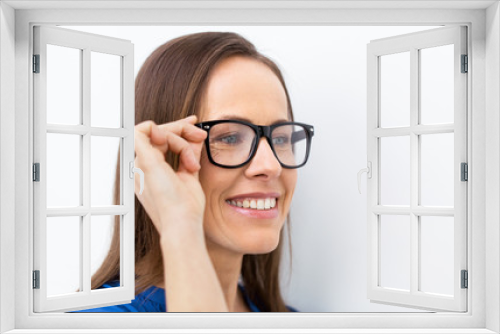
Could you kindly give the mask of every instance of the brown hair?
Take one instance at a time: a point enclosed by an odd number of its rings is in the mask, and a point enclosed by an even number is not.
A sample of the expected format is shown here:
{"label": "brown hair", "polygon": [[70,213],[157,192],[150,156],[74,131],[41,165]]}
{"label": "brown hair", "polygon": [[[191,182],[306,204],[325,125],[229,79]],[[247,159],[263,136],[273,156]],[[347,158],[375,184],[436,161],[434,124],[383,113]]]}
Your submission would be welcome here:
{"label": "brown hair", "polygon": [[[281,72],[275,63],[258,52],[252,43],[236,33],[224,32],[206,32],[182,36],[166,43],[155,50],[144,63],[136,78],[135,85],[135,120],[136,124],[149,120],[159,124],[175,121],[191,115],[199,115],[202,99],[211,71],[221,60],[233,56],[244,56],[258,61],[268,66],[276,75],[281,82],[286,94],[290,119],[293,120],[292,108],[288,92]],[[281,312],[288,311],[281,296],[279,274],[283,232],[282,230],[278,247],[268,254],[244,255],[241,273],[248,297],[263,311]],[[163,281],[163,264],[158,232],[140,202],[135,197],[135,254],[136,294]],[[92,278],[92,288],[94,289],[109,281],[119,279],[119,220],[117,218],[110,250],[102,265]],[[113,203],[119,204],[120,194],[119,188],[120,174],[118,162]],[[167,153],[166,160],[175,170],[178,166],[178,157]]]}

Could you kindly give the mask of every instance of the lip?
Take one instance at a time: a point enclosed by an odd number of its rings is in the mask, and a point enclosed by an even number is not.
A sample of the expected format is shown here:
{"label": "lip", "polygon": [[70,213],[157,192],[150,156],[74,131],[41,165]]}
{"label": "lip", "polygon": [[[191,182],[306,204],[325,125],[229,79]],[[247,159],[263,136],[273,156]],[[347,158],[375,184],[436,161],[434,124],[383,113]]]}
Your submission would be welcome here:
{"label": "lip", "polygon": [[279,193],[273,192],[267,193],[257,192],[253,192],[255,193],[251,193],[241,194],[225,199],[230,201],[233,200],[256,199],[274,198],[278,199],[281,195]]}
{"label": "lip", "polygon": [[[252,209],[239,207],[238,206],[234,206],[226,202],[225,203],[229,208],[233,210],[237,213],[245,216],[250,218],[263,219],[272,219],[278,217],[279,213],[278,208],[278,200],[275,207],[271,209],[263,210]],[[247,198],[254,198],[252,197],[244,197]]]}

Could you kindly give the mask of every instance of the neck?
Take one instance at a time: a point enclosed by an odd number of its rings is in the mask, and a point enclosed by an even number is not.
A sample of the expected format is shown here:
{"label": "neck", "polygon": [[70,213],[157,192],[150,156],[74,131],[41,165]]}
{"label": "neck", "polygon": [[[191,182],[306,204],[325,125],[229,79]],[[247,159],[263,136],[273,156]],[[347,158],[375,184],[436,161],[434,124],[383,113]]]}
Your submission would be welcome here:
{"label": "neck", "polygon": [[246,311],[247,308],[242,295],[238,288],[238,281],[240,276],[243,257],[243,254],[238,254],[219,247],[207,240],[207,247],[208,253],[213,265],[221,286],[229,310],[233,312],[239,312]]}

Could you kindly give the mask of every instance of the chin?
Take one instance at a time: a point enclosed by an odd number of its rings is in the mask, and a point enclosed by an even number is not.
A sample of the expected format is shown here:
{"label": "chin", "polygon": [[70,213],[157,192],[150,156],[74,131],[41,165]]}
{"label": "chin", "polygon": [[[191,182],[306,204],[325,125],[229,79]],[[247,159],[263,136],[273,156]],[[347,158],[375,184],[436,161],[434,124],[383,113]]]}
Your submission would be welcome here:
{"label": "chin", "polygon": [[261,237],[258,237],[246,239],[242,246],[243,253],[256,255],[259,254],[265,254],[269,253],[273,251],[278,247],[279,243],[279,235],[265,238]]}

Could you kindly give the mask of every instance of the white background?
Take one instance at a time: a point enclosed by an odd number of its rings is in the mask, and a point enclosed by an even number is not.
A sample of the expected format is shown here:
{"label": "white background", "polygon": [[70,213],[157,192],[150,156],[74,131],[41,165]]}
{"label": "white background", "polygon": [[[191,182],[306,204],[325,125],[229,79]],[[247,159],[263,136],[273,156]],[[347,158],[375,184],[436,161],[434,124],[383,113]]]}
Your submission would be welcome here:
{"label": "white background", "polygon": [[301,311],[314,312],[406,312],[414,310],[370,303],[366,296],[366,270],[367,266],[366,241],[366,197],[364,177],[362,184],[362,195],[358,193],[356,175],[359,169],[366,167],[366,46],[370,40],[433,28],[429,27],[354,27],[298,26],[261,27],[257,26],[197,27],[65,27],[131,40],[135,47],[135,70],[136,74],[146,57],[157,47],[176,36],[203,31],[231,31],[239,33],[254,43],[259,51],[274,60],[282,69],[290,94],[296,120],[314,125],[315,131],[310,160],[306,166],[299,170],[299,178],[292,208],[292,241],[293,257],[291,274],[288,279],[288,251],[283,260],[283,292],[287,303]]}

